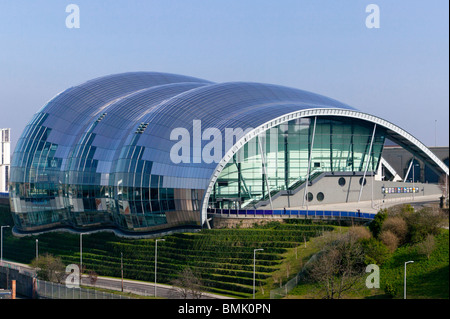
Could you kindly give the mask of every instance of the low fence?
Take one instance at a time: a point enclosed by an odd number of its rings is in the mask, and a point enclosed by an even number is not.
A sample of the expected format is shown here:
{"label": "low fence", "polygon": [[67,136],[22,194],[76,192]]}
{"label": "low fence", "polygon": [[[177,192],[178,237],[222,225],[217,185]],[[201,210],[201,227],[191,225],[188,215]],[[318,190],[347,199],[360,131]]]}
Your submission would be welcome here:
{"label": "low fence", "polygon": [[216,214],[222,217],[269,217],[294,218],[298,217],[311,218],[324,219],[322,218],[338,219],[342,219],[353,218],[358,219],[370,220],[374,219],[375,214],[369,213],[358,212],[350,211],[340,211],[318,210],[292,210],[288,209],[274,210],[269,210],[239,209],[241,210],[233,209],[208,209],[208,214]]}
{"label": "low fence", "polygon": [[39,280],[36,280],[36,294],[39,299],[133,299],[133,298],[119,294],[110,293],[101,291],[98,291],[94,289],[80,288],[69,288],[62,284],[61,284]]}
{"label": "low fence", "polygon": [[270,299],[280,299],[284,297],[294,288],[298,285],[300,281],[305,279],[306,275],[308,269],[310,264],[317,260],[318,253],[317,253],[313,255],[303,267],[301,271],[293,278],[289,280],[286,284],[282,285],[280,288],[276,288],[270,291]]}
{"label": "low fence", "polygon": [[35,273],[29,269],[5,262],[0,267],[0,288],[6,288],[6,290],[0,290],[0,299],[10,298],[11,281],[16,279],[16,293],[24,298],[35,299],[133,299],[132,297],[85,288],[70,288],[63,284],[56,283],[35,279]]}
{"label": "low fence", "polygon": [[298,285],[302,276],[301,273],[299,273],[285,284],[282,287],[274,289],[270,291],[270,299],[279,299],[284,297],[294,288]]}

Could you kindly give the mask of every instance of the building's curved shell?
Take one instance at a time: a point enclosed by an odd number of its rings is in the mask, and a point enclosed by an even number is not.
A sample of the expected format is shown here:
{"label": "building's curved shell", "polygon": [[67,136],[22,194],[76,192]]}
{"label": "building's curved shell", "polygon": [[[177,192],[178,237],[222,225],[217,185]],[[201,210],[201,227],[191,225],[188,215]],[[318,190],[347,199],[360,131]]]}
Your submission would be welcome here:
{"label": "building's curved shell", "polygon": [[[360,112],[338,101],[310,92],[268,84],[234,82],[218,84],[191,77],[150,72],[135,72],[102,77],[71,88],[57,95],[35,114],[20,138],[14,153],[11,172],[11,204],[17,231],[35,231],[58,227],[87,228],[115,227],[132,232],[146,232],[164,228],[194,226],[200,227],[206,219],[206,210],[212,188],[222,170],[239,148],[262,132],[291,120],[304,117],[329,116],[358,119],[359,123],[376,124],[383,128],[383,134],[414,152],[436,170],[448,173],[448,169],[422,144],[406,132],[386,121]],[[173,148],[181,133],[185,132],[189,139],[182,162],[173,160]],[[204,152],[216,136],[220,136],[220,157],[204,159]],[[232,137],[236,129],[242,129],[246,134]]]}

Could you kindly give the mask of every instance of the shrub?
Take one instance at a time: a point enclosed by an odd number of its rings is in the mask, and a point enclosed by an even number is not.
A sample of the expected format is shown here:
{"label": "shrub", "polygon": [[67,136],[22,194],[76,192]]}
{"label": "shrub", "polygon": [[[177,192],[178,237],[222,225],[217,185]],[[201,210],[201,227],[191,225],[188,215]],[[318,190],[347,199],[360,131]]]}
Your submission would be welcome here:
{"label": "shrub", "polygon": [[429,259],[431,255],[435,248],[435,240],[433,235],[429,234],[424,241],[418,244],[417,247],[417,252],[422,255],[424,255]]}
{"label": "shrub", "polygon": [[354,226],[349,229],[349,232],[350,236],[351,236],[357,240],[364,240],[369,239],[371,238],[371,234],[369,230],[365,227],[361,226]]}
{"label": "shrub", "polygon": [[384,231],[389,231],[393,233],[398,238],[399,242],[399,244],[404,244],[406,241],[408,233],[408,226],[405,220],[401,217],[388,217],[383,223],[381,229],[382,233]]}
{"label": "shrub", "polygon": [[391,231],[387,230],[388,231],[382,231],[379,236],[382,243],[386,245],[392,253],[393,252],[397,249],[397,248],[399,244],[399,240],[397,236],[393,233]]}
{"label": "shrub", "polygon": [[365,264],[375,264],[380,266],[386,261],[390,258],[390,251],[387,246],[380,241],[374,238],[370,238],[362,241],[362,245],[365,255]]}
{"label": "shrub", "polygon": [[441,214],[437,211],[430,208],[424,208],[407,216],[406,221],[408,225],[409,235],[409,242],[415,243],[422,242],[429,234],[434,235],[439,234],[442,218]]}
{"label": "shrub", "polygon": [[369,227],[370,230],[375,238],[379,238],[378,237],[381,231],[382,225],[384,221],[387,217],[387,211],[385,210],[380,210],[375,216],[373,220],[370,222]]}
{"label": "shrub", "polygon": [[391,217],[404,217],[412,213],[414,213],[414,207],[413,207],[409,204],[402,204],[404,205],[399,205],[391,207],[387,210],[388,212],[388,216]]}
{"label": "shrub", "polygon": [[390,298],[394,298],[397,294],[397,290],[392,284],[388,283],[385,286],[384,290],[386,295]]}

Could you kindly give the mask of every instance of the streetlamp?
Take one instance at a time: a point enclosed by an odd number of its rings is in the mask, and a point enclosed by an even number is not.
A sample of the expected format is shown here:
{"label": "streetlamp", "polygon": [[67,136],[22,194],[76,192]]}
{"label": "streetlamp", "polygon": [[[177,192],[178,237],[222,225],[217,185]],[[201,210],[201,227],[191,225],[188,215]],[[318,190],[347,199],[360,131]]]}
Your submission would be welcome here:
{"label": "streetlamp", "polygon": [[38,239],[36,239],[36,260],[38,260]]}
{"label": "streetlamp", "polygon": [[0,229],[0,239],[1,237],[0,242],[1,240],[0,247],[1,247],[0,250],[0,266],[3,266],[3,228],[8,228],[11,226],[7,225],[5,226],[1,226]]}
{"label": "streetlamp", "polygon": [[255,288],[256,272],[256,251],[262,251],[265,249],[254,249],[254,265],[253,282],[253,299],[255,299]]}
{"label": "streetlamp", "polygon": [[406,265],[409,263],[414,263],[414,261],[408,261],[404,263],[404,299],[406,299]]}
{"label": "streetlamp", "polygon": [[156,287],[157,281],[157,245],[158,241],[165,241],[165,239],[156,239],[155,242],[155,277],[154,294],[155,298],[157,295],[157,285]]}
{"label": "streetlamp", "polygon": [[80,233],[80,283],[81,281],[83,268],[82,257],[82,235],[87,234],[85,233]]}
{"label": "streetlamp", "polygon": [[437,120],[435,120],[435,148],[437,145]]}

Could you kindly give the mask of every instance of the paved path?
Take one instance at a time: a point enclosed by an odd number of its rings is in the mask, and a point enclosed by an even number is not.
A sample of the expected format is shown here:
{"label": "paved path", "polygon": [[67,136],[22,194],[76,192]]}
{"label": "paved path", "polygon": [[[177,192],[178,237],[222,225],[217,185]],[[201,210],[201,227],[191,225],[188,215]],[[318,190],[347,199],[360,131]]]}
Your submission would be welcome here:
{"label": "paved path", "polygon": [[[427,196],[415,196],[414,200],[410,197],[406,197],[389,200],[384,201],[380,200],[368,201],[364,201],[348,203],[327,204],[317,205],[309,205],[308,208],[310,210],[323,210],[346,211],[357,211],[359,208],[361,212],[368,213],[377,213],[380,209],[402,204],[411,204],[414,206],[421,206],[428,203],[439,203],[439,195],[429,195]],[[305,207],[292,207],[289,209],[306,209],[306,205]]]}
{"label": "paved path", "polygon": [[[155,296],[155,287],[154,283],[124,279],[123,283],[124,291],[144,296]],[[103,288],[112,290],[121,291],[121,287],[122,283],[120,278],[103,277],[99,276],[97,279],[95,286],[99,288]],[[176,291],[174,287],[169,285],[157,284],[156,291],[157,297],[172,299],[178,299],[182,298]],[[34,277],[35,271],[29,265],[8,261],[4,259],[2,265],[13,268],[26,273]],[[201,299],[232,299],[234,298],[208,293],[203,293]],[[84,275],[82,278],[82,285],[91,286],[88,276]],[[192,295],[188,298],[191,299]]]}

